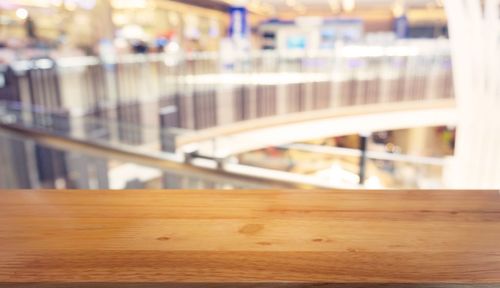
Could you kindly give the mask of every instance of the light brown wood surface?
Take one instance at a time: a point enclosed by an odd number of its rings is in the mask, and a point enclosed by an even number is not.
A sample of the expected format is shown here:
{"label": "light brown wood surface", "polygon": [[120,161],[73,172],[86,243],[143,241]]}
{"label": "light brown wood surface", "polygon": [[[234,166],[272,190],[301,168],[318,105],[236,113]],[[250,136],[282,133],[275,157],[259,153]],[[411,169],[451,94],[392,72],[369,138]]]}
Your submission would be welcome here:
{"label": "light brown wood surface", "polygon": [[274,287],[285,285],[306,286],[321,283],[361,283],[359,287],[380,283],[412,283],[449,284],[485,284],[489,287],[500,287],[500,191],[343,191],[245,190],[99,191],[79,190],[55,191],[33,190],[0,190],[0,286],[12,286],[25,283],[25,287],[135,287],[168,287],[192,287],[185,283],[199,287],[221,287],[198,283],[226,283],[227,287],[253,287],[259,283]]}

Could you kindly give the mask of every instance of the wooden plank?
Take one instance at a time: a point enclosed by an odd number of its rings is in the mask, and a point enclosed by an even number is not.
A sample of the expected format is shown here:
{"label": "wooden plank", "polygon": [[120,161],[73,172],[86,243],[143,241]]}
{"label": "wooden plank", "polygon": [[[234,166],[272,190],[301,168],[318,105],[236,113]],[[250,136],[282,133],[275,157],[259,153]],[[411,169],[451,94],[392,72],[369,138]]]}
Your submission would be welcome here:
{"label": "wooden plank", "polygon": [[410,191],[242,190],[102,191],[80,190],[55,191],[43,190],[1,190],[0,195],[0,287],[285,287],[312,287],[319,284],[328,287],[376,287],[393,284],[397,287],[451,287],[500,287],[500,191]]}

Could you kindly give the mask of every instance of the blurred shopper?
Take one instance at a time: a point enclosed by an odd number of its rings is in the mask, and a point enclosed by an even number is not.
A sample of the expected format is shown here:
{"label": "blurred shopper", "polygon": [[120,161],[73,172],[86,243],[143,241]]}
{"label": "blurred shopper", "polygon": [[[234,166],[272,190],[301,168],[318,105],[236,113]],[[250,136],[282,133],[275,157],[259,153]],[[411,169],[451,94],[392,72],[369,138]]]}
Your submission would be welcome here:
{"label": "blurred shopper", "polygon": [[38,39],[36,31],[36,26],[34,21],[31,16],[27,16],[27,17],[24,24],[27,37],[33,42],[37,42]]}
{"label": "blurred shopper", "polygon": [[131,44],[133,52],[139,54],[143,54],[147,53],[149,49],[148,46],[148,45],[145,41],[141,40],[132,41],[132,43]]}

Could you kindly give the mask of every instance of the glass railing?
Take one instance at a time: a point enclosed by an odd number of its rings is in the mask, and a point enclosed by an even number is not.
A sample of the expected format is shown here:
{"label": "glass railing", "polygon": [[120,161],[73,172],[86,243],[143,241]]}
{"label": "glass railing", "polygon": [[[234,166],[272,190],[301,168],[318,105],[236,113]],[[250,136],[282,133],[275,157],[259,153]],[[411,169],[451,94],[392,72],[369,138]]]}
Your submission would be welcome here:
{"label": "glass railing", "polygon": [[[434,157],[367,150],[365,154],[358,149],[296,143],[279,147],[285,151],[283,154],[288,156],[274,159],[284,160],[287,164],[287,171],[308,175],[312,175],[331,185],[351,187],[360,181],[360,163],[361,157],[366,157],[363,174],[363,187],[375,189],[388,188],[417,188],[422,189],[443,188],[443,176],[446,160],[446,156]],[[258,166],[271,161],[260,159],[251,164]],[[284,168],[276,168],[280,170]]]}
{"label": "glass railing", "polygon": [[227,57],[216,53],[128,55],[107,59],[92,57],[64,58],[54,61],[47,59],[37,59],[13,63],[1,72],[4,79],[0,92],[0,99],[33,110],[56,111],[56,115],[72,115],[72,127],[62,127],[69,124],[55,119],[38,119],[31,124],[59,126],[58,129],[83,134],[86,138],[93,137],[104,139],[113,143],[127,141],[137,146],[150,145],[152,150],[175,151],[176,145],[171,132],[195,135],[197,130],[215,127],[223,127],[256,119],[262,119],[259,125],[252,121],[252,128],[277,122],[272,120],[312,119],[329,111],[337,111],[351,107],[378,106],[390,109],[390,104],[405,103],[411,107],[412,103],[435,101],[453,98],[450,57],[446,41],[433,40],[403,45],[383,46],[345,46],[329,52],[321,51],[302,53],[255,52]]}
{"label": "glass railing", "polygon": [[174,144],[176,136],[186,132],[178,128],[165,128],[160,130],[156,127],[151,127],[123,122],[108,120],[88,115],[75,116],[62,109],[52,109],[41,107],[37,107],[22,105],[16,102],[0,102],[0,123],[7,125],[12,125],[44,133],[67,137],[76,140],[111,147],[124,150],[132,150],[138,153],[141,152],[146,154],[164,151],[164,157],[181,162],[182,158],[176,157]]}
{"label": "glass railing", "polygon": [[124,160],[108,155],[87,153],[71,147],[61,148],[29,138],[6,132],[0,130],[0,158],[2,162],[2,169],[0,169],[0,189],[17,189],[21,188],[30,189],[40,188],[73,189],[158,189],[162,188],[177,189],[221,189],[244,188],[264,188],[266,185],[249,184],[212,177],[201,177],[194,173],[187,174],[183,171],[178,171],[174,169],[167,169],[130,160]]}
{"label": "glass railing", "polygon": [[244,54],[222,55],[215,53],[126,55],[105,59],[93,57],[64,58],[56,61],[41,59],[13,63],[7,76],[10,87],[0,88],[1,100],[17,101],[25,104],[64,109],[70,113],[152,127],[173,127],[195,130],[226,125],[253,119],[306,112],[357,106],[422,101],[453,98],[450,55],[446,41],[432,40],[388,46],[344,46],[331,51],[285,53],[258,51]]}
{"label": "glass railing", "polygon": [[[187,177],[200,178],[199,174],[204,175],[205,180],[213,179],[216,173],[226,174],[231,179],[249,178],[247,182],[260,187],[277,187],[302,185],[312,187],[335,188],[359,188],[359,167],[361,151],[357,149],[342,148],[304,144],[289,144],[277,148],[287,150],[286,156],[270,158],[263,153],[247,153],[224,159],[217,159],[195,154],[183,154],[165,149],[178,136],[185,132],[179,129],[173,129],[160,131],[146,127],[117,122],[112,122],[90,117],[76,117],[42,109],[32,110],[0,101],[0,126],[17,127],[23,130],[62,137],[79,143],[85,143],[126,153],[154,158],[164,163],[197,167],[203,170],[196,173],[182,166],[165,165],[173,171],[177,170]],[[366,151],[367,160],[364,187],[373,188],[442,188],[442,181],[444,158],[416,156],[384,152]],[[142,135],[150,134],[147,141],[136,142],[129,136],[136,133]],[[129,137],[119,137],[124,130]]]}
{"label": "glass railing", "polygon": [[392,104],[406,103],[408,107],[418,103],[453,99],[451,64],[447,41],[432,41],[389,46],[344,46],[332,51],[319,51],[304,53],[255,52],[228,56],[216,53],[128,55],[107,59],[92,57],[66,58],[56,60],[42,59],[16,62],[1,70],[3,80],[0,86],[0,124],[15,126],[83,142],[159,158],[175,163],[184,163],[234,175],[241,175],[287,183],[304,184],[319,187],[339,187],[338,183],[326,181],[314,175],[249,166],[226,159],[219,159],[210,153],[201,155],[178,150],[178,138],[188,139],[206,128],[231,128],[233,124],[254,123],[249,120],[261,120],[259,125],[267,125],[277,119],[312,119],[318,115],[326,115],[331,111],[361,107],[388,107]]}
{"label": "glass railing", "polygon": [[[126,123],[105,121],[88,116],[80,117],[70,115],[60,111],[21,106],[16,103],[0,102],[0,127],[29,134],[44,135],[54,138],[67,140],[70,148],[73,144],[82,144],[106,151],[116,151],[126,156],[136,156],[157,162],[170,171],[174,171],[187,177],[202,178],[210,182],[214,179],[223,179],[223,182],[235,183],[239,186],[266,187],[336,188],[335,186],[323,183],[314,177],[241,164],[233,158],[217,159],[194,154],[183,154],[164,148],[169,146],[182,131],[177,129],[164,130],[160,131],[138,125],[131,125]],[[143,135],[150,134],[147,141],[131,141],[130,135],[121,138],[119,134],[125,130]],[[85,126],[92,129],[85,130]]]}

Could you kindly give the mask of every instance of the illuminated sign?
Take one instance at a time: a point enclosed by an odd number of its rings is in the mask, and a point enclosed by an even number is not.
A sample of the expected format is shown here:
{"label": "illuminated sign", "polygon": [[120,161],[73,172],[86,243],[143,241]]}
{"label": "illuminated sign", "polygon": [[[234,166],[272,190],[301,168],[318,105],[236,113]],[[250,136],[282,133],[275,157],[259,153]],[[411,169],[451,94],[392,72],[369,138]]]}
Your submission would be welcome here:
{"label": "illuminated sign", "polygon": [[248,33],[247,14],[247,9],[244,7],[231,7],[230,10],[230,20],[231,20],[229,29],[229,33],[230,37],[235,38],[246,38],[246,37]]}

